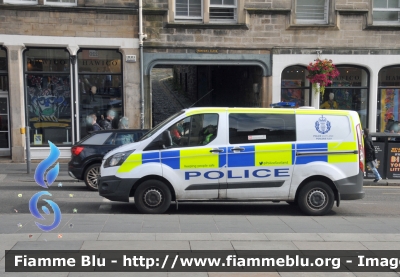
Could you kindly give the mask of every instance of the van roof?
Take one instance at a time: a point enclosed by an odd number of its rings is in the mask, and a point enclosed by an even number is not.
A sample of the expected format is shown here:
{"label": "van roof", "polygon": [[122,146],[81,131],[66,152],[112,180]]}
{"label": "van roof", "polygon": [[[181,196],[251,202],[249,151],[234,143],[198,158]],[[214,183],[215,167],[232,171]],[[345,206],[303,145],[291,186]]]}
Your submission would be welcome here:
{"label": "van roof", "polygon": [[255,108],[233,107],[234,108],[228,107],[198,107],[194,108],[183,109],[187,115],[194,114],[201,111],[201,112],[214,113],[222,112],[226,111],[231,112],[241,112],[258,113],[269,112],[267,113],[286,114],[323,114],[342,115],[357,114],[356,111],[346,110],[340,110],[318,109],[313,109],[303,108],[299,109],[289,108]]}

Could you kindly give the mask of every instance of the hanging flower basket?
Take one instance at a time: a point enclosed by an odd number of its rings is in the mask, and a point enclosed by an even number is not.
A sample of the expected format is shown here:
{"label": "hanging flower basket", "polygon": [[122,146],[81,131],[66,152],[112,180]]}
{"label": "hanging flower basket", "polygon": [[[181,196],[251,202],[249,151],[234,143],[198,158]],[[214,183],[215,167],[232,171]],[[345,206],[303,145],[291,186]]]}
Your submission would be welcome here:
{"label": "hanging flower basket", "polygon": [[337,77],[340,73],[332,62],[332,60],[324,60],[316,59],[313,64],[311,62],[307,68],[309,74],[306,78],[310,80],[315,91],[317,93],[321,92],[322,96],[324,95],[325,87],[332,84],[333,79]]}

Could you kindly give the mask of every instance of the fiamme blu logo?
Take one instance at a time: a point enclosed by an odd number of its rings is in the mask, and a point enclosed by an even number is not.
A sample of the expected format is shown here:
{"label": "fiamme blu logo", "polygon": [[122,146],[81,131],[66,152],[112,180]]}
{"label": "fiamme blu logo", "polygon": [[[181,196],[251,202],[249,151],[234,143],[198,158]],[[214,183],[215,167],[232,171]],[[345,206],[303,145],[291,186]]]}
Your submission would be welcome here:
{"label": "fiamme blu logo", "polygon": [[[38,165],[35,171],[34,178],[36,183],[44,189],[48,189],[53,183],[57,177],[59,172],[59,162],[53,168],[49,169],[57,160],[60,156],[60,152],[58,148],[52,143],[48,140],[50,147],[50,152],[49,156]],[[54,201],[46,199],[42,199],[52,208],[54,214],[54,218],[53,223],[49,225],[45,225],[35,221],[35,224],[43,231],[47,232],[57,228],[61,221],[61,212],[58,205]],[[52,196],[51,192],[45,191],[40,191],[32,196],[29,202],[29,210],[33,216],[40,220],[46,220],[39,211],[38,208],[38,202],[42,196]],[[41,211],[48,215],[51,213],[48,207],[42,205]],[[46,179],[44,178],[46,173]]]}

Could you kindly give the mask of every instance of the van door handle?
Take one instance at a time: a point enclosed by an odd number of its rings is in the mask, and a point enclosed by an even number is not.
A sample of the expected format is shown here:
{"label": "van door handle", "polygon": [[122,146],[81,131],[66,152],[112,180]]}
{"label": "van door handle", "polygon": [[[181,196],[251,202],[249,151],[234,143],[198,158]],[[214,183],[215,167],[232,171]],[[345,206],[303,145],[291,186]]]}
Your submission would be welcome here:
{"label": "van door handle", "polygon": [[211,149],[210,151],[211,153],[220,152],[218,153],[223,152],[225,151],[223,149],[213,148],[215,149]]}
{"label": "van door handle", "polygon": [[232,148],[231,151],[244,151],[245,149],[241,147],[234,147],[236,148]]}

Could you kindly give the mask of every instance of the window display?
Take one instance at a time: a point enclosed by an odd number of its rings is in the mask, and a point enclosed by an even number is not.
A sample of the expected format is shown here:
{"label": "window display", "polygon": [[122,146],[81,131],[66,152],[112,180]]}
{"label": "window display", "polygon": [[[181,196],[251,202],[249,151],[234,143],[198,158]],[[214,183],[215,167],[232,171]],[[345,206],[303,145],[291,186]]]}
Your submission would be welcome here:
{"label": "window display", "polygon": [[101,123],[111,123],[112,129],[118,129],[118,123],[120,118],[124,116],[123,112],[122,93],[122,77],[121,54],[115,50],[93,50],[83,49],[78,54],[78,87],[80,127],[80,137],[82,138],[92,131],[93,126],[92,122],[87,122],[88,116],[94,114],[97,119],[97,123],[104,128],[105,124]]}
{"label": "window display", "polygon": [[341,65],[343,66],[336,66],[340,73],[340,75],[334,79],[332,85],[328,87],[323,95],[321,93],[320,106],[321,109],[330,109],[353,110],[358,112],[362,125],[363,126],[367,126],[368,110],[367,111],[368,103],[368,92],[369,76],[367,71],[361,68]]}
{"label": "window display", "polygon": [[27,116],[30,128],[30,136],[31,146],[48,146],[49,140],[57,146],[72,145],[71,121],[72,117],[71,112],[71,95],[70,66],[69,53],[63,49],[29,49],[24,53],[25,63],[25,88],[27,108]]}
{"label": "window display", "polygon": [[309,82],[306,78],[306,68],[299,66],[292,66],[284,69],[282,73],[281,90],[281,102],[294,102],[296,107],[302,106],[306,106],[310,105],[309,97],[310,89]]}
{"label": "window display", "polygon": [[377,114],[378,118],[377,123],[377,132],[389,132],[396,133],[400,132],[399,124],[400,120],[399,116],[400,110],[400,99],[399,95],[400,91],[400,66],[395,66],[391,67],[384,68],[379,72],[378,83],[378,101]]}

